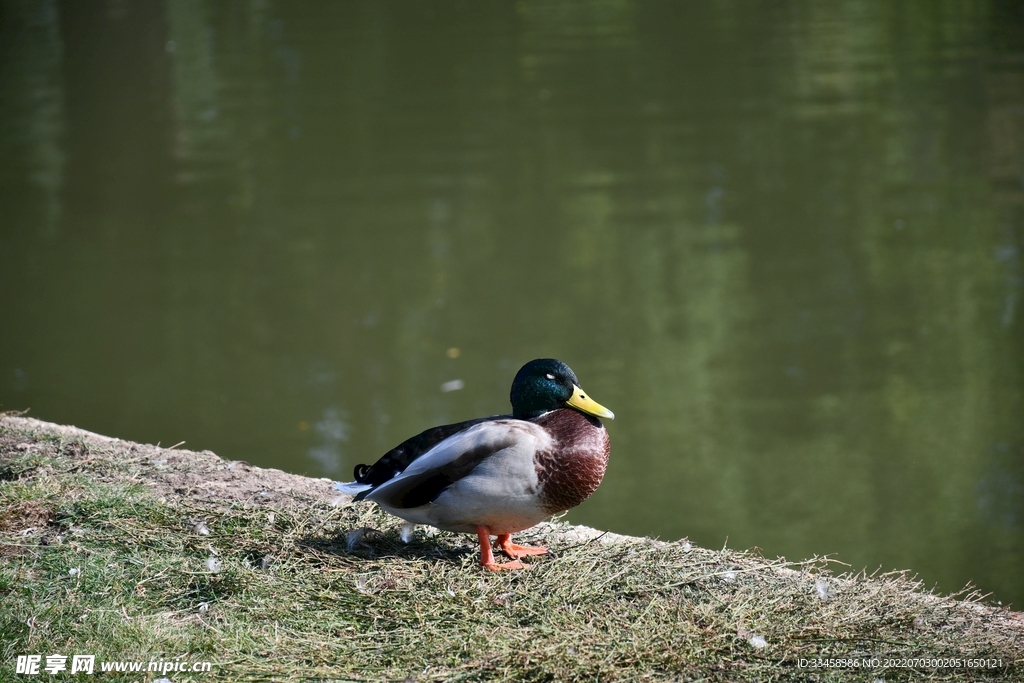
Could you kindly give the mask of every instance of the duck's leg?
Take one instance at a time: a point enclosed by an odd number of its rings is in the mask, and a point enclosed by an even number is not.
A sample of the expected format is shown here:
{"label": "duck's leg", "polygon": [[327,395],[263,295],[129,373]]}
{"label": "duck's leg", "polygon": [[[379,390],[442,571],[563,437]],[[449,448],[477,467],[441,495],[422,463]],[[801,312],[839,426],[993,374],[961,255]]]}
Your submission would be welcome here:
{"label": "duck's leg", "polygon": [[[476,529],[480,545],[481,554],[480,565],[492,571],[519,569],[528,569],[530,566],[516,560],[512,562],[504,563],[495,563],[490,538],[490,532],[488,528],[484,526],[477,526]],[[499,536],[499,540],[503,537]]]}
{"label": "duck's leg", "polygon": [[511,558],[516,559],[532,555],[539,555],[546,554],[550,551],[545,547],[540,547],[522,546],[511,542],[511,534],[502,534],[497,536],[497,542],[499,546],[506,555]]}

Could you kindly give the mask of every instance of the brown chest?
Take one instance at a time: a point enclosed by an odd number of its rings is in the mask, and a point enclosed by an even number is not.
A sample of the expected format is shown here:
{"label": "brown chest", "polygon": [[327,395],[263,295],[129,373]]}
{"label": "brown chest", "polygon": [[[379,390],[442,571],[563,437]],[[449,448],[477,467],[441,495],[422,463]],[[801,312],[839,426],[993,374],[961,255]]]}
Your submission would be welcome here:
{"label": "brown chest", "polygon": [[546,429],[552,437],[553,442],[550,447],[537,453],[534,460],[539,486],[539,495],[545,511],[552,514],[570,509],[580,504],[594,492],[602,481],[609,457],[610,444],[607,432],[597,419],[591,418],[571,409],[559,409],[536,418],[535,422]]}

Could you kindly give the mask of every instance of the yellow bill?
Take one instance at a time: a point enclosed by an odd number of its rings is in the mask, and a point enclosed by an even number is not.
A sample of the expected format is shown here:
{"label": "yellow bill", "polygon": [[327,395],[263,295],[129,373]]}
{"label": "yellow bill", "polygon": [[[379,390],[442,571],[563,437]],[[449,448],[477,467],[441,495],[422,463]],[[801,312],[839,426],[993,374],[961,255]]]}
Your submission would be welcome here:
{"label": "yellow bill", "polygon": [[577,409],[584,413],[603,418],[614,419],[614,413],[596,402],[587,396],[580,387],[573,385],[573,394],[566,402],[567,405]]}

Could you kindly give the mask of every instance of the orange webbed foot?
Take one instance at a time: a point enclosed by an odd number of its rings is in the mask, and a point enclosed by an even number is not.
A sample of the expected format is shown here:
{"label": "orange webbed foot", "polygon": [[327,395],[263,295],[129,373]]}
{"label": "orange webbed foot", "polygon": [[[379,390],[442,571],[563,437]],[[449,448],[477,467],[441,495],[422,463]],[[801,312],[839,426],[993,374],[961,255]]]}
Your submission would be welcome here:
{"label": "orange webbed foot", "polygon": [[481,566],[486,568],[491,571],[512,570],[527,570],[532,568],[532,566],[521,562],[515,559],[514,561],[505,563],[498,563],[494,562],[486,563],[481,562]]}
{"label": "orange webbed foot", "polygon": [[[520,562],[518,556],[510,554],[509,550],[505,550],[505,545],[514,545],[509,542],[509,535],[498,535],[498,541],[502,544],[502,548],[513,560],[512,562],[502,563],[495,562],[490,541],[490,530],[484,526],[477,526],[476,529],[481,550],[480,565],[492,571],[530,569],[531,566]],[[520,555],[536,554],[527,552]],[[523,550],[537,550],[529,548],[523,548]]]}
{"label": "orange webbed foot", "polygon": [[542,547],[523,546],[512,543],[510,534],[498,535],[497,540],[499,546],[504,553],[509,557],[517,560],[521,558],[533,555],[541,555],[550,553],[547,547]]}

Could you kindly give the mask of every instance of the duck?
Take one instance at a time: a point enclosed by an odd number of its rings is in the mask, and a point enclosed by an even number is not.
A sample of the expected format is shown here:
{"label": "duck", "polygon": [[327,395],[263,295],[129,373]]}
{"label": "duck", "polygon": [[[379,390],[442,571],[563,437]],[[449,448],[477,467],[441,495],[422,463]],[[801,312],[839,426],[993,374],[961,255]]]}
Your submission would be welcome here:
{"label": "duck", "polygon": [[[476,534],[480,547],[480,565],[490,571],[528,569],[522,558],[549,553],[546,547],[516,545],[510,537],[560,512],[576,507],[596,491],[603,478],[609,460],[610,440],[601,418],[614,419],[614,413],[590,398],[569,366],[558,359],[544,358],[527,362],[516,374],[510,390],[511,415],[496,415],[430,428],[402,442],[371,465],[358,464],[354,471],[355,481],[338,484],[337,489],[354,497],[352,502],[369,501],[407,522],[453,532]],[[510,562],[496,562],[491,542],[491,535]]]}

